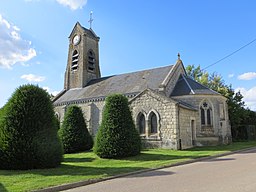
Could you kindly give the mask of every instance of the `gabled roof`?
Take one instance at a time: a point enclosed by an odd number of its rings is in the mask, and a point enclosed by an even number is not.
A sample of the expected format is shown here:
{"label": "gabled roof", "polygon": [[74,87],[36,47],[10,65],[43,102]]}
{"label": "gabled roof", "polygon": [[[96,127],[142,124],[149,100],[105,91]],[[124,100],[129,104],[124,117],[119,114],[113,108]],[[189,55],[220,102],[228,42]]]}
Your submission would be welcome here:
{"label": "gabled roof", "polygon": [[171,96],[175,96],[190,95],[200,95],[198,94],[205,95],[220,95],[220,94],[199,83],[189,77],[185,75],[181,75],[172,93],[171,92]]}
{"label": "gabled roof", "polygon": [[118,75],[112,76],[91,80],[86,87],[67,90],[65,93],[55,100],[54,104],[59,104],[64,103],[70,101],[76,101],[84,99],[88,99],[99,98],[105,97],[112,93],[131,94],[137,94],[148,88],[154,90],[158,90],[159,86],[164,79],[172,68],[174,66],[172,65],[163,67],[135,72]]}

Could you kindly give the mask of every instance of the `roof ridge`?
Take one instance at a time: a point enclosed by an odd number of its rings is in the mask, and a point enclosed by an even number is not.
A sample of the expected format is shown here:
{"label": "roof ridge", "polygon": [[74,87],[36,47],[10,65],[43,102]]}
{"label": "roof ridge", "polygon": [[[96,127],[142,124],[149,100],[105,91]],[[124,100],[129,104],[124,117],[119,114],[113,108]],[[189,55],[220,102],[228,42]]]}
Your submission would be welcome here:
{"label": "roof ridge", "polygon": [[181,74],[183,79],[184,79],[190,90],[191,90],[192,94],[195,94],[194,90],[192,88],[188,82],[186,78],[183,74]]}
{"label": "roof ridge", "polygon": [[193,79],[188,77],[189,79],[196,83],[209,90],[217,94],[221,95],[221,94],[214,90],[200,83]]}
{"label": "roof ridge", "polygon": [[[111,76],[115,76],[124,75],[136,73],[144,72],[148,71],[155,70],[163,68],[165,68],[173,66],[174,65],[169,65],[165,66],[158,67],[147,69],[136,71],[124,73],[116,74],[107,76],[107,77]],[[102,78],[104,78],[103,76]]]}

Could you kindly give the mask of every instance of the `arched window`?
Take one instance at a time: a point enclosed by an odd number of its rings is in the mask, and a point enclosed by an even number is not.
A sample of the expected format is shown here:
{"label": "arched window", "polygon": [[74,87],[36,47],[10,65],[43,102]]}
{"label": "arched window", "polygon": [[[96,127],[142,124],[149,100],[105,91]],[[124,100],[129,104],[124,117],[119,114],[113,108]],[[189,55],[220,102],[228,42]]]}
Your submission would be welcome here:
{"label": "arched window", "polygon": [[209,109],[207,109],[207,125],[211,125],[211,110]]}
{"label": "arched window", "polygon": [[157,117],[155,113],[153,111],[150,118],[150,120],[151,130],[150,128],[151,133],[157,133]]}
{"label": "arched window", "polygon": [[138,119],[138,123],[139,133],[141,134],[145,134],[145,118],[144,114],[140,113],[139,112]]}
{"label": "arched window", "polygon": [[201,114],[201,124],[204,125],[205,125],[205,112],[203,108],[202,107],[200,108]]}
{"label": "arched window", "polygon": [[94,71],[95,69],[95,55],[93,51],[91,50],[89,50],[88,53],[88,70],[90,71]]}
{"label": "arched window", "polygon": [[212,109],[208,103],[207,102],[203,102],[200,108],[201,120],[202,127],[203,126],[212,126]]}
{"label": "arched window", "polygon": [[72,55],[72,62],[71,69],[72,71],[77,70],[78,66],[79,54],[77,50],[74,50],[73,54]]}

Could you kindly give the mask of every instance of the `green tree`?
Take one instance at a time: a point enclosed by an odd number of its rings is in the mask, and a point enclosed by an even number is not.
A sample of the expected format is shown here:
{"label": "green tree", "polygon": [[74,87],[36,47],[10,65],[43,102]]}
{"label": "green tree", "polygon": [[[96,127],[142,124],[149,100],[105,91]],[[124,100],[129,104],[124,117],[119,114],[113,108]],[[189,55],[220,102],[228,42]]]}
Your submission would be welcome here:
{"label": "green tree", "polygon": [[0,120],[0,153],[2,153],[0,157],[0,169],[24,169],[47,168],[55,167],[61,164],[63,152],[62,145],[57,134],[57,128],[54,117],[54,113],[52,103],[47,92],[37,86],[31,85],[25,85],[19,87],[13,94],[1,111]]}
{"label": "green tree", "polygon": [[124,96],[120,94],[114,94],[106,97],[106,103],[105,108],[103,112],[103,118],[99,129],[96,138],[96,142],[94,148],[94,152],[99,156],[103,158],[119,158],[123,157],[134,156],[140,153],[141,147],[141,142],[139,134],[135,127],[128,104],[128,99]]}
{"label": "green tree", "polygon": [[93,147],[93,141],[91,136],[88,131],[83,115],[81,108],[77,106],[73,105],[68,107],[64,117],[64,121],[63,122],[60,131],[59,129],[59,134],[63,144],[64,152],[67,153],[74,153],[89,150]]}
{"label": "green tree", "polygon": [[256,125],[256,112],[254,111],[252,111],[248,109],[246,109],[247,114],[247,118],[243,120],[242,124]]}
{"label": "green tree", "polygon": [[200,65],[197,67],[196,67],[193,65],[189,65],[186,67],[186,71],[189,76],[195,80],[199,82],[202,82],[201,79],[203,75],[203,73],[200,67]]}

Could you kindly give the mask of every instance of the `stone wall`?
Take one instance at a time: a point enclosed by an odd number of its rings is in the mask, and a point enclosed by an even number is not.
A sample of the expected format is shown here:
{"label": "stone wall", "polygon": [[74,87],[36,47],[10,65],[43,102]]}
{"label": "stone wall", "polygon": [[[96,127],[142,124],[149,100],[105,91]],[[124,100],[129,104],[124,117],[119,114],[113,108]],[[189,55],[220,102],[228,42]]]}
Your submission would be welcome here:
{"label": "stone wall", "polygon": [[[190,126],[191,119],[196,119],[195,114],[197,112],[186,109],[180,108],[180,111],[178,111],[178,103],[171,99],[149,90],[148,89],[134,98],[130,98],[130,107],[135,125],[138,129],[137,123],[138,125],[137,118],[139,113],[143,113],[145,115],[146,123],[146,133],[143,135],[141,135],[143,141],[146,147],[155,148],[155,147],[175,149],[179,149],[179,138],[181,138],[182,144],[182,148],[187,148],[192,146],[191,131],[191,124]],[[82,108],[87,127],[90,133],[95,136],[98,130],[100,123],[102,119],[102,112],[106,101],[94,101],[96,102],[80,103],[75,104]],[[151,113],[155,113],[157,117],[158,126],[158,130],[156,134],[151,134],[149,130],[149,118]],[[61,123],[64,118],[64,114],[67,106],[56,106],[55,111],[58,115]],[[178,127],[180,127],[180,134],[178,128]]]}
{"label": "stone wall", "polygon": [[223,141],[227,139],[229,140],[231,137],[231,128],[229,124],[228,109],[228,107],[226,103],[226,98],[220,95],[185,95],[187,96],[183,96],[173,97],[173,98],[181,100],[199,109],[196,113],[195,111],[196,132],[196,136],[206,136],[208,135],[204,135],[202,128],[200,116],[200,106],[202,102],[206,101],[211,104],[212,109],[213,136],[218,137],[225,143],[227,141]]}
{"label": "stone wall", "polygon": [[92,135],[92,136],[96,136],[96,134],[100,125],[102,118],[102,113],[105,103],[104,101],[99,101],[97,102],[93,102],[88,104],[88,107],[84,106],[81,106],[82,110],[85,112],[87,109],[88,111],[86,116],[90,118],[90,119],[87,120],[87,124],[90,132]]}
{"label": "stone wall", "polygon": [[[160,147],[164,148],[177,149],[177,128],[178,124],[177,113],[177,103],[167,98],[153,92],[147,90],[130,101],[130,107],[132,111],[133,118],[136,126],[138,124],[137,119],[138,114],[142,112],[145,116],[146,122],[146,134],[142,136],[148,147]],[[148,126],[149,120],[148,118],[151,112],[157,113],[158,123],[158,131],[157,135],[150,135]]]}
{"label": "stone wall", "polygon": [[[179,110],[179,125],[181,144],[181,148],[184,149],[193,147],[193,140],[195,140],[195,133],[196,135],[195,127],[196,117],[197,111],[190,110],[180,107]],[[194,122],[194,126],[193,124]]]}
{"label": "stone wall", "polygon": [[[138,118],[139,113],[144,114],[146,122],[146,130],[145,134],[141,135],[143,141],[146,147],[154,147],[175,149],[179,149],[179,139],[181,139],[181,145],[182,149],[188,148],[193,146],[195,140],[200,137],[204,136],[201,127],[200,111],[199,107],[204,100],[208,101],[212,107],[214,137],[219,138],[220,143],[229,143],[231,138],[231,133],[228,116],[226,101],[224,97],[216,95],[196,95],[175,97],[175,99],[179,99],[190,104],[190,105],[195,106],[199,110],[192,110],[179,106],[177,102],[160,94],[150,90],[145,90],[145,91],[130,99],[129,103],[135,125],[138,129]],[[99,127],[102,117],[102,113],[105,103],[104,99],[85,103],[77,103],[82,109],[87,126],[90,133],[95,136]],[[151,112],[152,113],[156,114],[158,126],[157,127],[157,133],[152,134],[149,129],[150,117]],[[61,123],[63,120],[66,106],[55,106],[55,110],[58,115]]]}
{"label": "stone wall", "polygon": [[[80,107],[81,107],[87,127],[92,136],[95,136],[98,130],[102,117],[102,113],[105,101],[98,101],[96,102],[81,103],[75,104]],[[60,121],[61,124],[63,122],[64,118],[65,111],[67,107],[68,106],[56,106],[55,109],[56,115],[57,113]]]}

